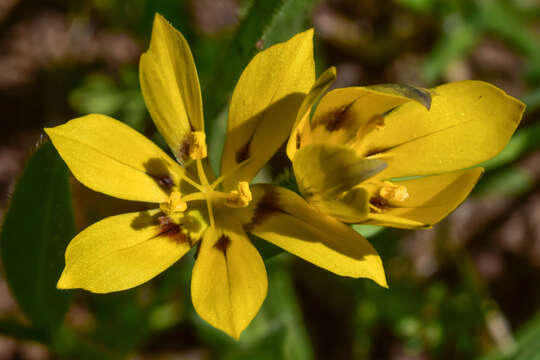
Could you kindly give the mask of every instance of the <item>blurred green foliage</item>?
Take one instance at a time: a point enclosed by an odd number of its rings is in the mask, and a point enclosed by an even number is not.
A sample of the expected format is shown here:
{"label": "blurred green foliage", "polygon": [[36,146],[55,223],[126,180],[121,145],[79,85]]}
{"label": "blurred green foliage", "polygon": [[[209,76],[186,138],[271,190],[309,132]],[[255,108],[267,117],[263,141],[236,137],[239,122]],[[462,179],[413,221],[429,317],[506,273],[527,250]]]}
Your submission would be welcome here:
{"label": "blurred green foliage", "polygon": [[[64,248],[74,232],[67,170],[50,144],[45,142],[32,156],[16,187],[2,227],[1,244],[4,272],[19,305],[29,321],[9,318],[0,320],[0,333],[16,338],[44,343],[59,357],[69,359],[120,359],[140,354],[145,359],[166,359],[166,352],[201,350],[200,358],[233,359],[376,359],[399,358],[400,354],[415,359],[540,359],[540,316],[531,317],[524,328],[500,341],[493,333],[492,324],[506,316],[498,306],[473,265],[467,250],[461,245],[452,245],[445,224],[439,228],[433,241],[438,264],[434,274],[419,276],[412,261],[401,253],[408,233],[361,226],[353,227],[372,241],[386,264],[391,289],[383,289],[365,280],[340,278],[293,259],[274,247],[254,241],[264,255],[269,275],[268,296],[259,314],[237,343],[197,317],[191,304],[189,290],[193,253],[146,285],[121,293],[97,295],[77,291],[60,293],[54,286],[61,267]],[[200,78],[212,160],[220,158],[226,125],[227,104],[241,71],[256,52],[310,27],[316,6],[343,5],[343,11],[375,2],[366,1],[280,0],[247,0],[238,2],[239,21],[213,34],[205,33],[191,16],[195,2],[186,0],[140,0],[130,1],[94,0],[85,5],[73,1],[68,8],[69,16],[85,18],[97,13],[105,26],[132,34],[144,50],[147,46],[154,12],[160,12],[185,35],[193,51]],[[377,5],[422,21],[437,23],[428,49],[422,54],[421,77],[427,87],[439,83],[453,63],[467,59],[481,40],[496,38],[523,60],[523,81],[528,89],[524,97],[529,113],[538,115],[540,104],[540,44],[531,28],[540,13],[540,6],[533,1],[521,0],[394,0]],[[102,113],[115,117],[164,145],[147,114],[138,85],[138,69],[136,61],[112,72],[98,67],[80,75],[77,86],[70,90],[67,101],[75,114]],[[500,155],[484,164],[488,171],[474,193],[480,197],[497,195],[522,196],[538,185],[532,173],[520,166],[520,160],[540,147],[540,125],[533,121],[523,126]],[[317,64],[333,64],[335,47],[317,39]],[[72,307],[86,314],[80,322],[73,321],[74,313],[62,322],[72,293],[76,297]],[[294,182],[285,170],[277,174],[282,185],[294,188]],[[276,175],[272,166],[265,176]]]}
{"label": "blurred green foliage", "polygon": [[71,293],[56,290],[56,283],[63,268],[63,254],[68,243],[75,234],[74,218],[68,179],[68,169],[51,144],[47,142],[39,146],[28,163],[13,193],[10,207],[4,218],[4,222],[0,236],[0,243],[5,274],[17,301],[34,328],[42,331],[48,337],[53,336],[60,325],[70,303]]}

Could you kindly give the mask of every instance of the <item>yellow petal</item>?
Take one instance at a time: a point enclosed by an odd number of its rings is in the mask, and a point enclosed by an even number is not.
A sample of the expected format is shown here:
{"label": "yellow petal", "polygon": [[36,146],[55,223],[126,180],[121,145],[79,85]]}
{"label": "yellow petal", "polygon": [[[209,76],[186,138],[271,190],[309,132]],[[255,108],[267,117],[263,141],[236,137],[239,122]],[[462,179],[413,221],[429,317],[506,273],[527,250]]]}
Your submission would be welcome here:
{"label": "yellow petal", "polygon": [[187,135],[192,131],[204,131],[204,126],[201,94],[197,72],[189,46],[181,33],[174,29],[161,15],[156,14],[154,21],[150,46],[149,50],[141,56],[140,65],[140,76],[141,88],[146,105],[157,127],[170,147],[174,155],[180,160],[184,160],[183,149]]}
{"label": "yellow petal", "polygon": [[309,30],[295,36],[286,42],[275,45],[257,54],[251,61],[242,74],[235,88],[230,105],[226,143],[222,159],[221,172],[223,174],[245,160],[249,159],[248,163],[239,170],[236,176],[228,178],[225,183],[225,189],[235,188],[238,181],[250,181],[289,135],[302,100],[315,81],[313,50],[313,30]]}
{"label": "yellow petal", "polygon": [[128,200],[162,203],[167,200],[167,189],[172,183],[177,184],[183,173],[183,169],[152,142],[128,126],[107,116],[94,114],[71,120],[63,125],[45,129],[59,153],[77,179],[86,186],[96,191],[112,196]]}
{"label": "yellow petal", "polygon": [[310,124],[309,119],[313,105],[317,102],[320,97],[328,88],[332,84],[336,77],[336,71],[335,67],[331,67],[324,72],[317,80],[303,101],[298,112],[287,146],[287,154],[291,162],[296,152],[302,145],[302,138],[308,135],[310,128]]}
{"label": "yellow petal", "polygon": [[293,161],[293,166],[295,175],[299,189],[303,195],[307,198],[318,195],[323,198],[333,198],[337,194],[349,190],[363,181],[373,176],[384,169],[386,165],[383,161],[366,159],[361,157],[350,147],[331,144],[323,144],[319,143],[306,146],[297,151]]}
{"label": "yellow petal", "polygon": [[[435,224],[445,217],[463,202],[476,184],[483,172],[483,168],[474,168],[474,169],[458,171],[435,176],[430,176],[411,180],[401,181],[395,183],[406,187],[409,197],[403,201],[388,203],[389,207],[385,209],[380,213],[373,213],[369,215],[369,220],[364,224],[387,226],[401,228],[425,228]],[[372,192],[377,190],[372,188]]]}
{"label": "yellow petal", "polygon": [[464,81],[443,85],[431,90],[432,102],[430,110],[414,102],[405,103],[384,117],[385,127],[380,131],[373,131],[365,136],[360,152],[373,158],[382,159],[388,163],[388,168],[380,174],[385,178],[435,174],[467,168],[493,157],[504,148],[519,123],[524,110],[524,104],[492,85],[478,81]]}
{"label": "yellow petal", "polygon": [[178,228],[161,226],[158,216],[162,215],[158,210],[131,213],[110,217],[92,225],[81,232],[68,245],[65,256],[66,265],[57,286],[62,289],[81,288],[97,293],[107,293],[132,288],[151,279],[169,267],[178,260],[191,248],[189,240]]}
{"label": "yellow petal", "polygon": [[245,225],[251,233],[268,241],[279,247],[316,265],[339,275],[357,278],[362,277],[371,279],[383,287],[387,286],[381,259],[376,251],[366,239],[346,225],[312,208],[299,196],[293,192],[286,189],[269,185],[257,185],[252,188],[255,208],[251,223]]}
{"label": "yellow petal", "polygon": [[383,114],[400,105],[411,101],[426,108],[430,108],[431,100],[430,94],[426,90],[403,85],[380,85],[368,87],[350,87],[331,91],[323,97],[314,114],[312,124],[312,130],[306,143],[315,143],[319,142],[341,144],[354,143],[361,139],[365,134],[373,130],[378,130],[383,124]]}
{"label": "yellow petal", "polygon": [[237,340],[241,333],[256,315],[266,296],[267,290],[267,276],[263,261],[259,254],[242,229],[239,224],[230,230],[224,231],[208,228],[204,236],[196,262],[193,269],[191,286],[192,300],[195,309],[199,315],[213,326],[225,332]]}

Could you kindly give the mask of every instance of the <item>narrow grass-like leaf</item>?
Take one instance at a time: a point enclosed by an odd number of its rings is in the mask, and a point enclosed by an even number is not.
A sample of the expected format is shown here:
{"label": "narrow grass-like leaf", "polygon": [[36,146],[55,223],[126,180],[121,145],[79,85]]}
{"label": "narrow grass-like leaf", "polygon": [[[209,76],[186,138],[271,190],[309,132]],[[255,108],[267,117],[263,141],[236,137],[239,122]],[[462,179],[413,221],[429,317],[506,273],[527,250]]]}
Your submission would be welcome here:
{"label": "narrow grass-like leaf", "polygon": [[432,84],[436,82],[439,77],[443,74],[449,64],[456,59],[463,57],[471,50],[476,43],[479,35],[478,31],[476,27],[466,23],[461,20],[455,24],[449,29],[444,34],[438,41],[430,55],[427,58],[423,68],[423,74],[424,78],[428,84]]}
{"label": "narrow grass-like leaf", "polygon": [[9,208],[6,212],[0,236],[1,253],[6,277],[15,298],[23,311],[36,328],[51,331],[60,325],[69,305],[70,295],[55,288],[64,263],[64,250],[75,232],[74,221],[67,168],[50,142],[46,142],[39,147],[28,162],[14,190]]}
{"label": "narrow grass-like leaf", "polygon": [[286,41],[296,34],[306,30],[309,17],[313,8],[320,0],[287,0],[276,15],[275,19],[269,27],[264,36],[264,43],[265,47],[280,42]]}
{"label": "narrow grass-like leaf", "polygon": [[[205,95],[205,117],[207,121],[214,121],[226,104],[228,97],[232,92],[234,86],[242,71],[256,52],[257,48],[257,43],[263,36],[284,3],[291,0],[255,0],[249,10],[229,44],[221,59],[213,70],[210,78],[207,84],[203,84],[203,92]],[[212,126],[207,126],[208,130],[212,132]]]}
{"label": "narrow grass-like leaf", "polygon": [[540,313],[537,313],[530,321],[517,331],[516,341],[511,343],[506,347],[490,353],[481,359],[484,360],[540,360],[540,341],[537,340],[540,338]]}
{"label": "narrow grass-like leaf", "polygon": [[529,57],[537,59],[540,55],[540,48],[538,45],[538,41],[533,32],[528,29],[524,21],[517,10],[510,3],[497,1],[490,1],[486,2],[480,2],[481,6],[478,12],[479,18],[479,23],[485,32],[502,38]]}

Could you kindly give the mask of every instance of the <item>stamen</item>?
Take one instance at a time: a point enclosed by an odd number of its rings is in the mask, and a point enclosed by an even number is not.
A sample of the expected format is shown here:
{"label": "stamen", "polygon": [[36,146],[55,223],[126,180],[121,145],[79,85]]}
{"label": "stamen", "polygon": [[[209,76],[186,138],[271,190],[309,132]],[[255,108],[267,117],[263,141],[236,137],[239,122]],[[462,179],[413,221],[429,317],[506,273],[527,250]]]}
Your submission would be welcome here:
{"label": "stamen", "polygon": [[203,191],[203,189],[200,184],[196,182],[190,178],[185,174],[184,173],[180,179],[185,181],[200,191]]}
{"label": "stamen", "polygon": [[189,134],[187,139],[188,143],[188,151],[189,157],[196,160],[208,157],[207,156],[206,134],[202,131],[194,131]]}
{"label": "stamen", "polygon": [[207,206],[208,214],[210,221],[211,227],[215,228],[215,219],[214,219],[212,203],[211,199],[207,198],[206,200]]}
{"label": "stamen", "polygon": [[392,183],[388,181],[385,181],[382,187],[379,192],[380,197],[388,201],[393,201],[402,202],[409,198],[409,195],[406,187],[402,185],[397,185]]}
{"label": "stamen", "polygon": [[252,195],[249,187],[249,183],[245,181],[239,181],[237,190],[231,191],[225,201],[225,205],[229,207],[236,208],[245,207],[249,204],[252,199]]}
{"label": "stamen", "polygon": [[187,209],[187,205],[185,201],[183,200],[180,192],[178,191],[173,191],[170,196],[168,200],[168,202],[162,203],[160,204],[160,208],[164,213],[169,214],[179,212],[183,212]]}
{"label": "stamen", "polygon": [[201,191],[206,191],[210,186],[201,160],[199,158],[196,162],[197,171],[202,187],[203,185],[203,190]]}
{"label": "stamen", "polygon": [[235,173],[241,168],[248,164],[250,161],[250,159],[246,159],[231,169],[226,172],[226,173],[222,175],[217,179],[210,185],[211,189],[214,189],[228,177]]}

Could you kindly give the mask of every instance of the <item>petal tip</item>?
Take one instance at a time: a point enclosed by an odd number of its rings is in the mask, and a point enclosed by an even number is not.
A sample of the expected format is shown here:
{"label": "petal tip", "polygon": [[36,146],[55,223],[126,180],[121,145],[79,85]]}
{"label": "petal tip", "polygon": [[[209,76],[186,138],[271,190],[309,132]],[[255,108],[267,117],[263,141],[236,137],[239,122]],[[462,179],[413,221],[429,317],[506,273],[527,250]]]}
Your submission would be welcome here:
{"label": "petal tip", "polygon": [[382,260],[377,255],[378,259],[379,266],[376,267],[374,272],[370,278],[380,286],[384,288],[389,288],[387,281],[385,272],[383,267]]}
{"label": "petal tip", "polygon": [[157,12],[156,11],[154,18],[153,25],[154,27],[160,24],[168,24],[168,22],[164,16]]}
{"label": "petal tip", "polygon": [[56,285],[56,288],[62,290],[73,289],[74,287],[69,278],[65,270],[64,270],[61,275]]}

